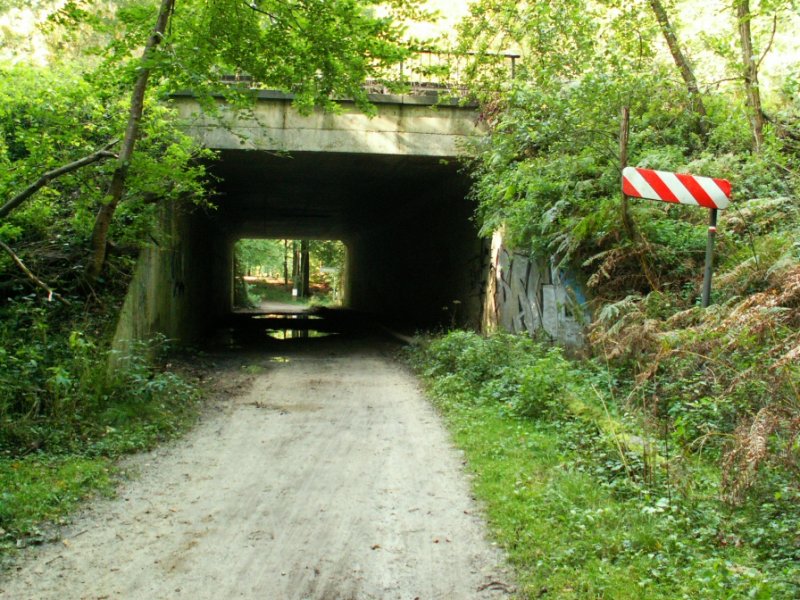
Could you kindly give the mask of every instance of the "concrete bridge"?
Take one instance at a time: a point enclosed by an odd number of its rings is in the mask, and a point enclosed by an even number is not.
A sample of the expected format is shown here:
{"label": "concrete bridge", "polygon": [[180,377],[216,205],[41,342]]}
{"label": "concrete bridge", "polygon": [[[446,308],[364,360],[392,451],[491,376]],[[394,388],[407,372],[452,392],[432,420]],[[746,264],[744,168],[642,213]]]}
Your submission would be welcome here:
{"label": "concrete bridge", "polygon": [[451,315],[442,308],[458,306],[460,321],[478,325],[488,259],[470,218],[474,207],[466,198],[469,182],[456,159],[464,142],[480,132],[474,107],[436,103],[434,97],[378,95],[371,97],[377,113],[371,118],[346,101],[340,112],[300,115],[292,106],[290,96],[275,92],[261,92],[252,112],[234,112],[221,105],[218,115],[208,116],[190,95],[174,98],[188,132],[206,146],[219,151],[219,159],[208,167],[218,181],[213,210],[165,207],[157,243],[144,251],[125,306],[116,339],[142,339],[157,331],[186,343],[200,339],[233,309],[233,245],[241,238],[334,239],[345,242],[348,252],[345,305],[419,327],[435,325]]}

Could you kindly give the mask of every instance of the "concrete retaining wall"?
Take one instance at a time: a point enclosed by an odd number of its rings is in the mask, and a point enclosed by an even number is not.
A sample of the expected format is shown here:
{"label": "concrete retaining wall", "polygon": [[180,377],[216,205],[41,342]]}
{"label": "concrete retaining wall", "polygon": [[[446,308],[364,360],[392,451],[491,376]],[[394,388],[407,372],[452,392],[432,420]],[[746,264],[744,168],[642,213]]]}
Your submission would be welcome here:
{"label": "concrete retaining wall", "polygon": [[484,300],[483,329],[489,331],[500,329],[516,333],[526,332],[531,335],[545,335],[558,342],[570,346],[581,346],[584,342],[584,326],[589,320],[589,315],[580,286],[569,277],[568,273],[556,268],[546,260],[532,260],[526,255],[514,252],[504,245],[502,232],[496,232],[492,241],[489,277]]}
{"label": "concrete retaining wall", "polygon": [[133,342],[148,340],[157,333],[186,344],[200,339],[205,333],[204,326],[217,310],[214,299],[226,291],[209,289],[211,278],[206,274],[221,259],[205,241],[207,237],[202,220],[193,218],[192,207],[163,206],[153,241],[143,248],[121,312],[114,338],[113,348],[124,354]]}

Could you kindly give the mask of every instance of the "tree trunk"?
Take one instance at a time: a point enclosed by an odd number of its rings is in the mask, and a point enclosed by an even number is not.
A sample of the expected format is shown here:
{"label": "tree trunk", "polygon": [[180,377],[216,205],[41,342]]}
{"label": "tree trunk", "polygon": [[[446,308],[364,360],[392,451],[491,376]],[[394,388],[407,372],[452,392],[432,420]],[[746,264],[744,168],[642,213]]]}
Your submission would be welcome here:
{"label": "tree trunk", "polygon": [[[621,221],[626,235],[635,248],[642,271],[652,290],[658,290],[658,283],[652,272],[646,256],[649,245],[645,239],[639,234],[630,212],[628,197],[623,191],[621,195]],[[628,152],[630,129],[630,108],[626,106],[621,109],[619,152],[620,156],[620,174],[628,164]]]}
{"label": "tree trunk", "polygon": [[90,279],[96,279],[101,272],[105,262],[108,231],[116,209],[122,197],[131,160],[134,151],[143,112],[144,99],[151,70],[149,65],[156,48],[163,36],[176,0],[162,0],[155,26],[145,46],[140,62],[140,68],[132,93],[129,111],[129,119],[117,161],[117,166],[112,177],[107,196],[107,200],[100,209],[96,217],[91,240],[92,255],[87,270]]}
{"label": "tree trunk", "polygon": [[306,240],[301,240],[301,273],[300,277],[302,282],[302,291],[299,295],[303,298],[308,298],[310,295],[310,288],[309,283],[310,275],[309,252],[309,242]]}
{"label": "tree trunk", "polygon": [[[630,122],[630,108],[626,106],[621,109],[620,133],[619,140],[620,166],[620,172],[625,169],[628,163],[628,153]],[[628,196],[622,191],[621,200],[621,219],[624,231],[631,242],[635,242],[637,237],[635,227],[630,212]]]}
{"label": "tree trunk", "polygon": [[284,286],[288,287],[289,276],[288,265],[288,246],[289,240],[284,240],[284,253],[283,268],[283,272]]}
{"label": "tree trunk", "polygon": [[754,149],[759,152],[764,142],[764,133],[765,117],[762,110],[758,78],[758,62],[754,54],[750,23],[752,17],[749,5],[749,0],[736,0],[735,5],[739,31],[744,71],[744,81],[748,107],[754,142]]}
{"label": "tree trunk", "polygon": [[292,240],[292,265],[291,276],[292,284],[294,291],[299,289],[298,281],[299,273],[299,252],[296,240]]}
{"label": "tree trunk", "polygon": [[679,70],[686,85],[692,104],[692,108],[698,118],[698,131],[705,141],[708,135],[707,113],[700,93],[698,84],[692,68],[682,51],[678,40],[661,0],[648,0],[655,15],[675,63]]}

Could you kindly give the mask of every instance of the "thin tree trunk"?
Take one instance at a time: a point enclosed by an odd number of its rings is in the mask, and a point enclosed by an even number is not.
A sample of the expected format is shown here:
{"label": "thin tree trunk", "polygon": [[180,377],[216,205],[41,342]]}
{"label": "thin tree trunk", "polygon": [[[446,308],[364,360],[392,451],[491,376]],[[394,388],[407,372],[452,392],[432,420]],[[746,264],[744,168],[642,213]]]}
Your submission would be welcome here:
{"label": "thin tree trunk", "polygon": [[739,31],[744,71],[744,81],[748,107],[754,142],[754,149],[759,152],[764,142],[764,133],[765,117],[762,109],[758,78],[758,63],[753,50],[750,22],[752,17],[749,5],[749,0],[736,0],[735,5]]}
{"label": "thin tree trunk", "polygon": [[685,83],[692,103],[692,108],[698,118],[698,130],[703,139],[707,138],[708,133],[707,114],[705,106],[700,93],[698,84],[692,68],[682,51],[680,44],[663,5],[660,0],[648,0],[655,15],[675,63],[678,68]]}
{"label": "thin tree trunk", "polygon": [[[624,230],[627,236],[636,249],[637,256],[644,275],[652,290],[658,290],[658,283],[652,272],[645,253],[649,246],[647,242],[639,233],[631,216],[628,196],[623,191],[621,195],[621,218]],[[620,173],[628,164],[628,151],[630,131],[630,109],[626,105],[621,110],[619,155],[620,153]]]}
{"label": "thin tree trunk", "polygon": [[288,240],[284,240],[284,253],[283,270],[284,286],[288,287],[289,274],[288,269]]}
{"label": "thin tree trunk", "polygon": [[301,269],[302,291],[299,297],[306,298],[310,296],[310,289],[309,283],[310,275],[309,252],[309,242],[306,240],[301,240]]}
{"label": "thin tree trunk", "polygon": [[299,283],[298,279],[299,275],[299,251],[296,240],[292,240],[292,267],[291,274],[292,286],[294,290],[299,290]]}
{"label": "thin tree trunk", "polygon": [[118,158],[117,165],[110,184],[107,199],[97,214],[91,240],[92,255],[87,270],[90,279],[95,279],[101,272],[105,262],[108,231],[116,209],[122,197],[132,156],[134,151],[143,112],[144,99],[151,70],[149,65],[156,48],[163,36],[176,0],[162,0],[155,26],[145,46],[140,62],[139,73],[131,97],[128,122]]}
{"label": "thin tree trunk", "polygon": [[[620,173],[628,164],[628,154],[630,123],[630,108],[626,106],[621,109],[620,133],[619,138],[620,168]],[[637,237],[634,224],[630,214],[630,210],[628,196],[622,191],[621,200],[621,219],[625,233],[631,242],[635,242]]]}

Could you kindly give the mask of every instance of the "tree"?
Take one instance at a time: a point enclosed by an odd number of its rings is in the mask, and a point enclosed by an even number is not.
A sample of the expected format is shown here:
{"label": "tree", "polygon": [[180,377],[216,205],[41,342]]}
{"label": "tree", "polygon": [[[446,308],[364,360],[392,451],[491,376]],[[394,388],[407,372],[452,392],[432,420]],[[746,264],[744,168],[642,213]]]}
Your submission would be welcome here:
{"label": "tree", "polygon": [[760,61],[755,57],[750,23],[752,18],[749,0],[736,0],[734,4],[737,20],[743,64],[743,78],[752,129],[755,150],[759,151],[764,142],[764,135],[765,117],[762,108],[758,77],[758,69]]}
{"label": "tree", "polygon": [[707,113],[693,69],[684,54],[676,34],[661,0],[648,0],[655,15],[674,61],[685,83],[692,102],[692,107],[698,116],[698,129],[703,138],[707,138],[708,132]]}
{"label": "tree", "polygon": [[[239,0],[161,0],[140,58],[131,60],[131,55],[142,36],[142,26],[153,14],[139,5],[124,14],[134,35],[114,39],[107,50],[110,64],[115,64],[123,80],[127,69],[136,74],[132,87],[128,124],[107,198],[98,212],[92,238],[92,255],[88,270],[89,278],[96,278],[103,268],[109,228],[118,205],[123,200],[128,167],[135,148],[148,83],[158,86],[162,94],[179,89],[194,90],[209,108],[213,107],[213,94],[222,93],[241,102],[248,95],[222,86],[220,75],[227,72],[245,73],[259,84],[292,92],[299,109],[309,112],[313,107],[336,108],[336,97],[349,96],[364,109],[369,110],[368,96],[361,84],[369,76],[381,77],[387,66],[401,60],[408,53],[402,38],[401,18],[418,18],[428,14],[419,9],[420,0],[391,0],[387,3],[373,0],[261,0],[254,2]],[[394,10],[394,18],[373,16],[378,5]],[[85,11],[75,11],[76,0],[66,5],[73,14],[85,15]]]}
{"label": "tree", "polygon": [[[0,67],[0,236],[0,240],[17,249],[26,264],[44,280],[74,289],[72,274],[83,270],[86,243],[90,236],[92,225],[91,215],[102,201],[119,141],[117,136],[124,127],[125,100],[112,89],[97,86],[72,67],[57,64],[44,68],[22,64]],[[149,98],[149,117],[142,122],[143,140],[131,165],[127,201],[120,214],[120,223],[111,231],[120,245],[134,248],[150,230],[156,213],[154,198],[200,202],[203,198],[204,166],[196,159],[208,156],[195,142],[173,127],[173,111]],[[0,271],[5,271],[5,264],[0,264]],[[1,283],[17,286],[7,280]]]}
{"label": "tree", "polygon": [[92,235],[92,256],[87,271],[91,279],[95,279],[101,272],[105,259],[108,233],[115,211],[122,197],[143,114],[146,89],[156,48],[164,36],[169,19],[174,7],[174,0],[162,0],[154,28],[146,43],[142,56],[138,74],[133,89],[130,102],[129,117],[114,173],[109,188],[108,197],[103,203],[97,215]]}

